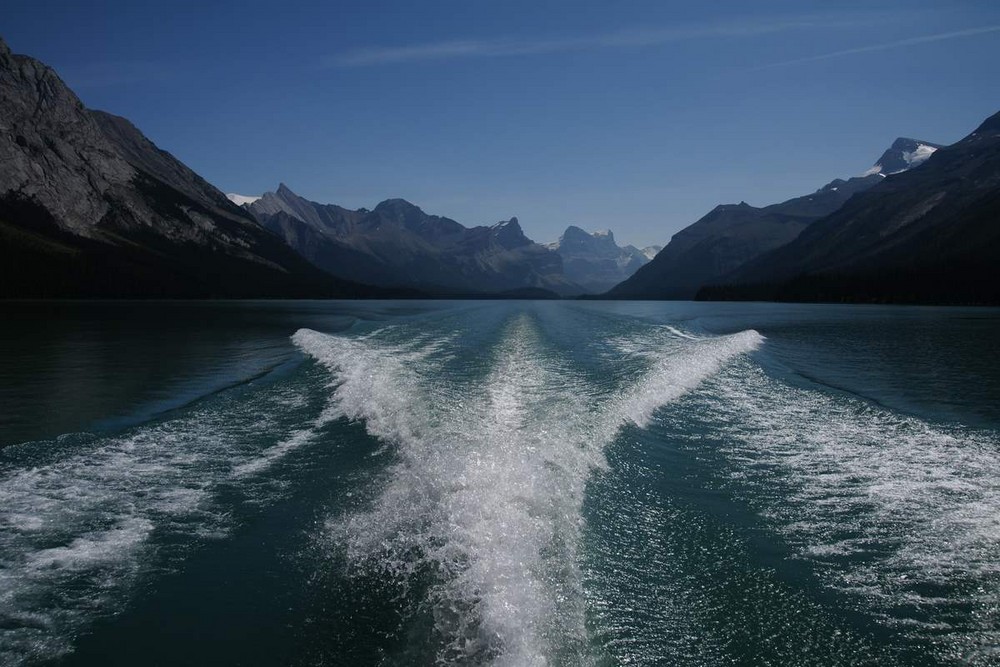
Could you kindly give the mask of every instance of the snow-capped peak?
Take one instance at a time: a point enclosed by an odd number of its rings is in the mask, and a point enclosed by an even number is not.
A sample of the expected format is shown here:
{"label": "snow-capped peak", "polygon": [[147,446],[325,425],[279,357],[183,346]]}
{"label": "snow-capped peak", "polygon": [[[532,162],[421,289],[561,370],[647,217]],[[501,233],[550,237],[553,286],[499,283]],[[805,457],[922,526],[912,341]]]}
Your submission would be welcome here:
{"label": "snow-capped peak", "polygon": [[514,226],[519,228],[519,220],[515,217],[510,218],[512,219],[506,220],[502,220],[492,225],[492,229],[497,230],[502,229],[509,226]]}
{"label": "snow-capped peak", "polygon": [[862,174],[862,176],[879,175],[883,177],[909,170],[922,164],[941,146],[927,142],[904,138],[899,138],[893,144],[880,158],[873,167]]}
{"label": "snow-capped peak", "polygon": [[232,193],[227,193],[226,196],[232,202],[239,206],[252,204],[261,198],[260,196],[248,196]]}

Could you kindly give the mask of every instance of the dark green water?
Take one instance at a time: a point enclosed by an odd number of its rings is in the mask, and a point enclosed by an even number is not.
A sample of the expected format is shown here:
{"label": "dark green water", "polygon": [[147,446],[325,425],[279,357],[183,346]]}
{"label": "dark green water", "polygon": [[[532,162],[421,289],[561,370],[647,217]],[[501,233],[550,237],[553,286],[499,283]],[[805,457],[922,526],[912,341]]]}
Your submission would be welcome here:
{"label": "dark green water", "polygon": [[526,302],[3,303],[0,310],[0,664],[196,665],[900,665],[1000,665],[1000,310],[731,304]]}

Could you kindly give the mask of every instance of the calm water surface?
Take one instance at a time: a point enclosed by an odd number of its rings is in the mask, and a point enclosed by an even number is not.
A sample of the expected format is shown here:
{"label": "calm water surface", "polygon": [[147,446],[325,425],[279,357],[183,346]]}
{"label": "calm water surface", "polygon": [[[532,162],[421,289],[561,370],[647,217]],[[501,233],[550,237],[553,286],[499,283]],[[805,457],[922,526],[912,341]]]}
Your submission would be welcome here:
{"label": "calm water surface", "polygon": [[997,665],[1000,659],[1000,310],[761,304],[533,302],[0,303],[0,664],[133,665],[414,665]]}

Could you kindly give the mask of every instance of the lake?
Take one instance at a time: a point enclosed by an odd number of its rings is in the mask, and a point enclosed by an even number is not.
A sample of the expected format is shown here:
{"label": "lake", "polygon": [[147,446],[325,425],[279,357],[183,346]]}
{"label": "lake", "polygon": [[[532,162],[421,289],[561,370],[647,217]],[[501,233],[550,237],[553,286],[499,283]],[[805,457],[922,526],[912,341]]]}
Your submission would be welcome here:
{"label": "lake", "polygon": [[1000,655],[1000,310],[742,303],[521,301],[231,301],[223,302],[20,302],[0,305],[0,663],[86,665],[414,665],[898,665],[999,664]]}

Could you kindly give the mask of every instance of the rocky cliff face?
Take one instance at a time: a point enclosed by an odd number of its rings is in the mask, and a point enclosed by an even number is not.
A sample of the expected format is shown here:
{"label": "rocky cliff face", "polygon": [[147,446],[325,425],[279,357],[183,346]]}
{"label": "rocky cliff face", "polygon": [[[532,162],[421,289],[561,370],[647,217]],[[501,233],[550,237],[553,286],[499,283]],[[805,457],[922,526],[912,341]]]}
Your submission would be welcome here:
{"label": "rocky cliff face", "polygon": [[0,233],[4,283],[0,290],[2,296],[272,296],[347,294],[353,287],[319,273],[276,238],[260,228],[252,217],[168,153],[158,148],[125,119],[87,109],[51,68],[28,56],[16,55],[0,39],[0,164]]}
{"label": "rocky cliff face", "polygon": [[884,180],[883,169],[896,168],[902,164],[904,170],[923,163],[923,157],[905,160],[909,150],[937,145],[908,139],[897,139],[868,172],[861,176],[848,179],[837,179],[810,194],[765,207],[754,207],[745,202],[718,206],[693,224],[677,233],[649,264],[637,271],[634,276],[613,288],[607,295],[617,298],[693,299],[701,287],[718,280],[768,252],[792,242],[810,225],[838,210],[855,195],[876,186]]}
{"label": "rocky cliff face", "polygon": [[14,195],[37,203],[52,214],[59,228],[87,237],[98,236],[97,225],[112,209],[105,196],[128,186],[137,172],[115,149],[94,118],[51,68],[29,57],[15,54],[0,39],[0,164],[0,195]]}
{"label": "rocky cliff face", "polygon": [[604,231],[589,233],[577,226],[569,226],[557,241],[548,246],[562,257],[566,277],[583,288],[587,293],[602,293],[631,276],[651,259],[646,251],[640,250],[631,245],[623,247],[617,245],[612,231]]}
{"label": "rocky cliff face", "polygon": [[365,209],[351,210],[335,205],[313,202],[299,196],[283,184],[277,190],[263,195],[245,206],[263,226],[279,235],[313,264],[335,275],[384,286],[419,288],[441,294],[493,293],[528,288],[539,288],[567,294],[581,291],[564,277],[560,256],[533,242],[525,236],[516,218],[489,226],[468,228],[451,219],[427,214],[418,207],[402,199],[392,199],[381,202],[372,210]]}

